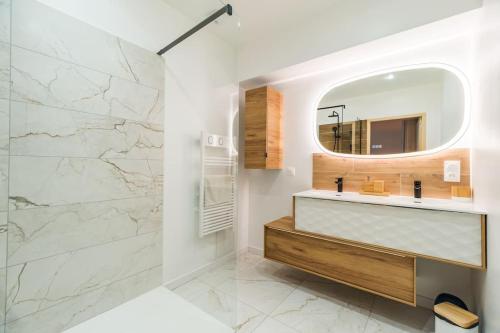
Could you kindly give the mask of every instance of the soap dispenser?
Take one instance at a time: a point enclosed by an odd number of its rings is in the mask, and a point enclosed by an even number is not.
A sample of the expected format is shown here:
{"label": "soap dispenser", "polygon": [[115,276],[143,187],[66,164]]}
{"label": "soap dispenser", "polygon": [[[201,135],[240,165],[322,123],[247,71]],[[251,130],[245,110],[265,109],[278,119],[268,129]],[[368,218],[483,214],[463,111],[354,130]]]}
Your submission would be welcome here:
{"label": "soap dispenser", "polygon": [[418,199],[420,199],[422,196],[422,182],[420,180],[416,180],[415,182],[414,180],[414,197]]}

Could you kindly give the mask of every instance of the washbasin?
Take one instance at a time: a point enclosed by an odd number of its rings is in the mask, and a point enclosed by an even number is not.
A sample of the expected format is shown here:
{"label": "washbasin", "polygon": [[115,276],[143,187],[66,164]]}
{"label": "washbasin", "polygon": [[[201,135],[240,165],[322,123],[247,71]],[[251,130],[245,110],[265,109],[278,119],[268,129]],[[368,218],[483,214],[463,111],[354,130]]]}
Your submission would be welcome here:
{"label": "washbasin", "polygon": [[384,196],[377,196],[360,194],[356,192],[340,192],[328,190],[319,190],[313,189],[293,194],[296,197],[300,197],[342,201],[393,206],[438,210],[458,212],[468,213],[485,214],[485,212],[477,207],[471,202],[464,202],[447,199],[425,198],[418,199],[410,196],[400,196],[396,195]]}

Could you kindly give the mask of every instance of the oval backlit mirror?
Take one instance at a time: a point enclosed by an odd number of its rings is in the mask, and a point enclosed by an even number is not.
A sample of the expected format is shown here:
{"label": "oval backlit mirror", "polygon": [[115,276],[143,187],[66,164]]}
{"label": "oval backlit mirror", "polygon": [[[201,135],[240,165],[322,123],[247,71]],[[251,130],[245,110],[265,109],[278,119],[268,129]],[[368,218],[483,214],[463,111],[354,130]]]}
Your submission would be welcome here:
{"label": "oval backlit mirror", "polygon": [[464,124],[466,107],[465,88],[461,78],[452,71],[438,67],[425,67],[409,69],[397,70],[366,77],[333,87],[322,98],[316,110],[316,129],[317,141],[326,150],[333,153],[356,155],[381,155],[408,154],[432,150],[445,145],[457,137]]}

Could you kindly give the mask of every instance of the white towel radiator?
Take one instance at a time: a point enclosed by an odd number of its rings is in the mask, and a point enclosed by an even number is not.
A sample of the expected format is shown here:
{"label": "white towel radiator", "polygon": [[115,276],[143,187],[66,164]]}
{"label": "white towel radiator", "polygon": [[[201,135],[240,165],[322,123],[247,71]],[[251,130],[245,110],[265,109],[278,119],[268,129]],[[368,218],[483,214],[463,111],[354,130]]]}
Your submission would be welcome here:
{"label": "white towel radiator", "polygon": [[[233,140],[229,137],[205,133],[201,133],[201,173],[199,203],[199,236],[203,237],[210,234],[233,227],[236,219],[237,181],[236,183],[238,154],[234,152]],[[227,175],[231,176],[231,186],[232,192],[229,201],[206,205],[205,194],[207,183],[206,178],[210,175],[218,176]]]}

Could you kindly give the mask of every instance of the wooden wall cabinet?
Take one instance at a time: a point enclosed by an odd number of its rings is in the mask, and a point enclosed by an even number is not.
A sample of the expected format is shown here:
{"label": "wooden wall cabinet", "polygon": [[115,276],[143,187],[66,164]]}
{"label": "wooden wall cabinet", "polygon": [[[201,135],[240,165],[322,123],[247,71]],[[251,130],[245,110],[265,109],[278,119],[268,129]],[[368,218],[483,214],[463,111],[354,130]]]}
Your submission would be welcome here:
{"label": "wooden wall cabinet", "polygon": [[280,92],[270,87],[263,87],[246,91],[245,112],[245,168],[250,169],[281,169],[283,165],[282,119],[282,112],[283,98]]}

